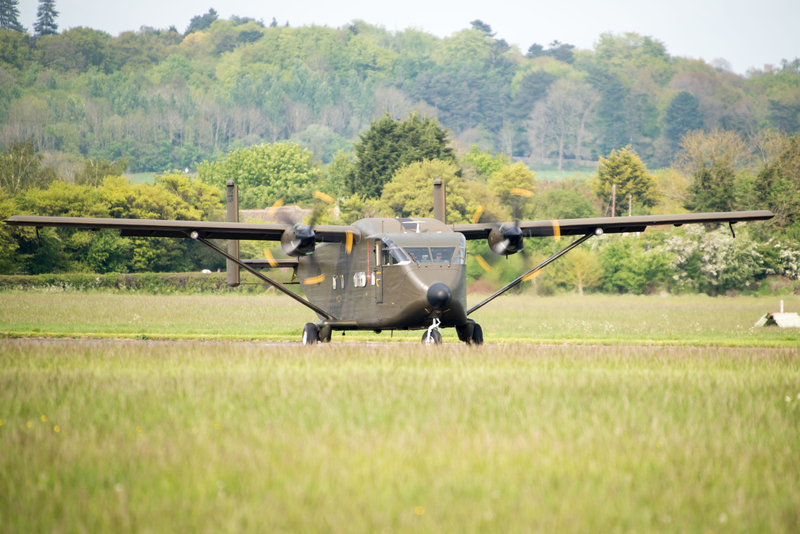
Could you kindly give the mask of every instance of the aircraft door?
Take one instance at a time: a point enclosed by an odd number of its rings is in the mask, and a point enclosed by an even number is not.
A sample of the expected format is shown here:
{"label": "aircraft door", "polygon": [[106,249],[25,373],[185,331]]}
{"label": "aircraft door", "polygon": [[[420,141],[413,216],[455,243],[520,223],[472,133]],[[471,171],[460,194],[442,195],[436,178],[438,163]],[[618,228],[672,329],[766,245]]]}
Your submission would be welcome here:
{"label": "aircraft door", "polygon": [[375,302],[380,305],[383,301],[383,281],[382,270],[383,272],[381,257],[382,259],[382,243],[380,240],[376,240],[370,247],[370,263],[371,271],[369,274],[369,282],[373,287],[375,298]]}

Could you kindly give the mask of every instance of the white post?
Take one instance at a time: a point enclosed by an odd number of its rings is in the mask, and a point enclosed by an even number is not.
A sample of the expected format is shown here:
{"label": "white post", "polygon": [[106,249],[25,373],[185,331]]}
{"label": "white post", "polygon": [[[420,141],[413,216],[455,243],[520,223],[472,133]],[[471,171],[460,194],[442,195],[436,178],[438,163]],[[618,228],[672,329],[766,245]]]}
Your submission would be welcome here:
{"label": "white post", "polygon": [[783,314],[784,312],[784,301],[782,300],[780,300],[780,313]]}

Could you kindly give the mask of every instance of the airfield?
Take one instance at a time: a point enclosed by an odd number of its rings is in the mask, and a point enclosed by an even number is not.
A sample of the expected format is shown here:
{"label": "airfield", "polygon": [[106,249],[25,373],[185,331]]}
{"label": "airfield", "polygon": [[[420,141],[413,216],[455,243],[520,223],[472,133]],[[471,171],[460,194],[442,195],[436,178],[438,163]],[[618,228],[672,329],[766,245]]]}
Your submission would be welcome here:
{"label": "airfield", "polygon": [[[476,350],[457,342],[455,332],[444,330],[445,345],[426,349],[418,342],[422,332],[335,335],[331,344],[300,347],[298,333],[311,314],[282,296],[166,296],[28,291],[0,293],[0,525],[7,532],[308,532],[798,532],[800,518],[800,332],[752,326],[763,313],[777,310],[779,297],[503,297],[479,314],[488,344]],[[787,312],[800,306],[800,298],[785,295]]]}

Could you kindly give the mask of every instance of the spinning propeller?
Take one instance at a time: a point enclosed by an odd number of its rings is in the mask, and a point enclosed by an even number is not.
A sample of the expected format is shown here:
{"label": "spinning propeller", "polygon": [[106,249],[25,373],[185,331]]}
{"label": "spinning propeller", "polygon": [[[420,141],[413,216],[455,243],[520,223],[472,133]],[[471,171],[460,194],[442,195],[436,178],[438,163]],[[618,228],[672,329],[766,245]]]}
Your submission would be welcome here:
{"label": "spinning propeller", "polygon": [[[524,250],[524,245],[523,234],[518,225],[519,206],[514,206],[514,212],[513,223],[497,223],[490,232],[488,238],[488,242],[491,249],[496,255],[510,255]],[[529,198],[533,196],[533,192],[525,189],[517,188],[512,188],[509,192],[513,195],[525,198]],[[473,224],[477,224],[483,214],[485,209],[484,205],[480,205],[476,210],[471,219]],[[492,267],[484,258],[476,254],[476,259],[480,266],[486,271],[491,271]]]}

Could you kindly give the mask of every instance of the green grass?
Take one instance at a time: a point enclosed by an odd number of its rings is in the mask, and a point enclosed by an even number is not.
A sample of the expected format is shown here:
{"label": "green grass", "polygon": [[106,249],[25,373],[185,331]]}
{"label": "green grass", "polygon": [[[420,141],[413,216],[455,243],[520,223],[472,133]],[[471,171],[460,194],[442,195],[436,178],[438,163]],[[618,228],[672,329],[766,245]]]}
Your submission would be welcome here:
{"label": "green grass", "polygon": [[0,524],[4,532],[797,532],[800,526],[800,365],[797,349],[494,346],[476,350],[453,346],[427,350],[416,344],[393,345],[265,346],[255,343],[163,343],[128,341],[0,340]]}
{"label": "green grass", "polygon": [[564,171],[559,171],[556,165],[539,165],[532,169],[536,174],[537,180],[545,180],[558,181],[569,178],[590,179],[596,175],[596,168],[587,166],[575,167],[570,164],[565,164]]}
{"label": "green grass", "polygon": [[[502,297],[471,315],[482,326],[486,341],[514,343],[603,344],[794,347],[800,346],[800,329],[754,328],[754,322],[765,313],[779,310],[779,299],[762,297],[713,298],[704,296],[596,296],[534,297],[522,295]],[[7,337],[118,337],[159,339],[298,340],[304,323],[316,320],[313,314],[286,297],[267,294],[249,296],[235,295],[156,296],[97,293],[34,291],[0,292],[0,335]],[[353,340],[417,341],[422,333],[415,331],[375,334],[370,332],[333,335],[334,342]],[[793,296],[786,300],[786,311],[800,310],[800,300]],[[455,332],[448,328],[444,333],[445,342],[457,343]],[[481,297],[470,295],[469,303],[477,303]]]}

